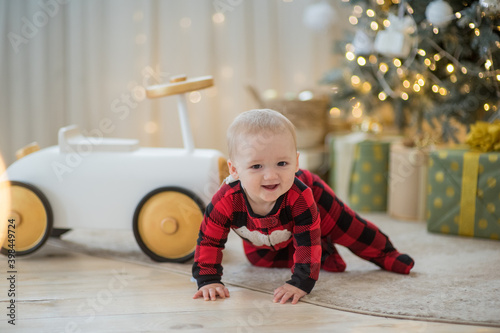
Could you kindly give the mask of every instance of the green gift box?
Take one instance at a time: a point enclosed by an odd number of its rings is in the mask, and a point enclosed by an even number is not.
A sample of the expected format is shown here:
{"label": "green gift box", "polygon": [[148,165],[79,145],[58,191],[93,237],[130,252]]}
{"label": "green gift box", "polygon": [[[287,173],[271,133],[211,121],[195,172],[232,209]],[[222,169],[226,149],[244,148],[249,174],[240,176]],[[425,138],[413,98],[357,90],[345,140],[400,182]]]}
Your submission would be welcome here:
{"label": "green gift box", "polygon": [[350,180],[349,204],[352,209],[365,212],[374,211],[386,211],[387,207],[388,177],[388,171],[390,146],[390,142],[366,140],[357,144],[356,147]]}
{"label": "green gift box", "polygon": [[348,202],[349,196],[350,177],[354,160],[356,145],[360,142],[367,140],[369,134],[362,132],[350,132],[346,133],[328,133],[327,138],[329,153],[329,164],[328,185],[334,190],[336,195],[342,200]]}
{"label": "green gift box", "polygon": [[499,239],[500,231],[500,153],[481,153],[464,150],[445,149],[431,152],[429,158],[429,167],[427,187],[427,229],[432,232],[484,238]]}

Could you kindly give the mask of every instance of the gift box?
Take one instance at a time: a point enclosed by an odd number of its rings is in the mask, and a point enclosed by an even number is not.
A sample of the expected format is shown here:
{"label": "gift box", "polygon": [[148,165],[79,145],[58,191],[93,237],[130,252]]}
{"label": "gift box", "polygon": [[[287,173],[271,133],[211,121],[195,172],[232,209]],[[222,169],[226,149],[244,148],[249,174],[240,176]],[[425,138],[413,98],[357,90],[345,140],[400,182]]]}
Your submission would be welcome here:
{"label": "gift box", "polygon": [[356,144],[354,159],[350,178],[349,199],[349,204],[352,209],[365,212],[374,211],[386,211],[387,207],[388,166],[390,142],[386,141],[381,141],[367,140]]}
{"label": "gift box", "polygon": [[409,220],[417,220],[421,221],[425,220],[426,191],[428,162],[428,148],[408,147],[401,143],[393,143],[390,148],[389,167],[388,198],[387,213],[394,218]]}
{"label": "gift box", "polygon": [[323,165],[324,165],[326,152],[325,151],[325,147],[326,146],[322,145],[317,147],[311,148],[299,149],[299,164],[300,168],[306,169],[312,172],[319,174]]}
{"label": "gift box", "polygon": [[337,134],[329,133],[327,136],[327,141],[329,148],[329,167],[328,184],[334,191],[339,198],[344,201],[348,201],[349,193],[349,185],[355,153],[356,145],[361,142],[367,139],[369,135],[364,132],[348,132]]}
{"label": "gift box", "polygon": [[387,29],[379,31],[376,36],[374,46],[375,51],[383,55],[391,57],[407,58],[411,51],[414,41],[414,37],[411,36],[412,32],[415,28],[413,19],[409,16],[399,17],[389,12],[388,19],[390,23]]}
{"label": "gift box", "polygon": [[429,160],[427,199],[427,229],[432,232],[484,238],[499,239],[500,231],[500,153],[493,152],[487,153],[482,153],[465,150],[442,149],[430,153]]}

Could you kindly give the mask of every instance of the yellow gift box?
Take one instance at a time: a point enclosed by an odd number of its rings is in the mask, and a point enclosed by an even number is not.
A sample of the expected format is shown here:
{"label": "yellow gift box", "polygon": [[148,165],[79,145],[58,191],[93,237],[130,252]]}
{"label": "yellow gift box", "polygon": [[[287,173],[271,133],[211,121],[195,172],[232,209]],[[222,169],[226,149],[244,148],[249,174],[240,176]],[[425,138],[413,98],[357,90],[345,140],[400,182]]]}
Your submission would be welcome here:
{"label": "yellow gift box", "polygon": [[486,153],[464,150],[445,149],[431,152],[429,156],[429,164],[427,198],[427,226],[429,231],[434,232],[454,234],[465,236],[499,239],[500,227],[500,153],[492,152]]}

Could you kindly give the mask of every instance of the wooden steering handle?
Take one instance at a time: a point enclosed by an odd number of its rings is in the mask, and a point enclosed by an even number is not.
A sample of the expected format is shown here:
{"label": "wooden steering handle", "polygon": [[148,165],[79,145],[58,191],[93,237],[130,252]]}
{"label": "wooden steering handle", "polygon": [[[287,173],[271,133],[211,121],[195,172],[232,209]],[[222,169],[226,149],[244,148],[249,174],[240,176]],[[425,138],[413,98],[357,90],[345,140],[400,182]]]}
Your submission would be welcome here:
{"label": "wooden steering handle", "polygon": [[170,83],[150,86],[146,88],[146,94],[148,98],[156,98],[179,94],[202,89],[210,87],[214,85],[213,78],[212,76],[205,76],[191,79],[187,79],[186,75],[178,75],[170,79]]}

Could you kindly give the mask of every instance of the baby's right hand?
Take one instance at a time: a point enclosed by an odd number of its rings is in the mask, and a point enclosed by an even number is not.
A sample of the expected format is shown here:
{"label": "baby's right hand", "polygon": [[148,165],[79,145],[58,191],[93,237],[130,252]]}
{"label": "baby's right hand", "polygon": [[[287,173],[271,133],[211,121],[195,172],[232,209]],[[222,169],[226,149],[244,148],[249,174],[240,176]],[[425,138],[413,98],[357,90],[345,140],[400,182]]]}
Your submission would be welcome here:
{"label": "baby's right hand", "polygon": [[222,284],[218,283],[212,283],[214,284],[209,284],[202,287],[194,294],[193,299],[196,299],[200,297],[203,297],[205,301],[206,301],[210,300],[215,301],[217,297],[217,295],[222,298],[230,297],[228,289]]}

